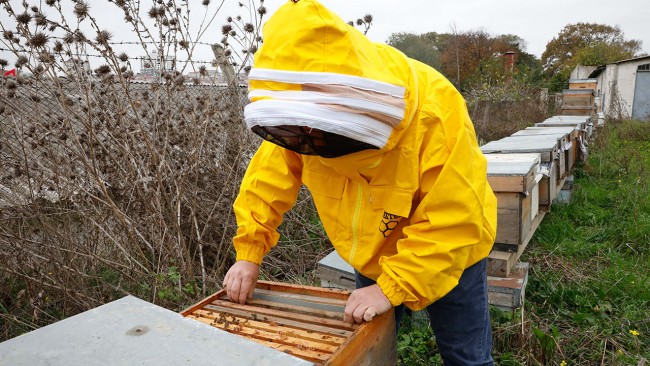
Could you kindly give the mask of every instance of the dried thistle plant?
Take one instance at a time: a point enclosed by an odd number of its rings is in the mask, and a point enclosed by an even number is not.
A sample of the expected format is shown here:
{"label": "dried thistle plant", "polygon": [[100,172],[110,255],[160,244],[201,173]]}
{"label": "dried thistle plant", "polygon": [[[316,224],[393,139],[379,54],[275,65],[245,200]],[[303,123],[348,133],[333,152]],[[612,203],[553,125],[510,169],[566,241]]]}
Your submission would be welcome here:
{"label": "dried thistle plant", "polygon": [[[125,27],[130,27],[146,55],[143,62],[154,66],[159,59],[177,60],[173,72],[158,72],[153,83],[133,83],[132,56],[114,49],[112,28],[117,25],[104,23],[93,15],[94,2],[75,0],[72,19],[67,19],[58,0],[46,0],[48,16],[39,9],[14,9],[12,4],[4,2],[5,15],[17,22],[16,30],[0,24],[4,43],[16,56],[16,67],[33,75],[29,77],[0,77],[0,264],[0,293],[22,293],[3,304],[16,322],[0,323],[0,337],[6,338],[25,331],[24,324],[37,328],[57,319],[47,315],[54,309],[69,316],[129,293],[170,308],[178,308],[198,300],[220,287],[222,276],[234,259],[232,238],[237,230],[232,206],[248,163],[260,140],[246,129],[242,110],[248,99],[236,76],[250,70],[253,55],[262,40],[260,30],[266,12],[259,2],[242,3],[252,18],[229,17],[225,46],[219,46],[214,63],[230,73],[228,88],[218,84],[217,76],[193,58],[195,51],[211,35],[208,29],[217,12],[206,2],[204,19],[196,32],[190,32],[189,5],[159,2],[153,10],[141,8],[137,0],[112,0],[112,4],[125,13]],[[308,219],[314,215],[312,199],[303,189],[296,207],[281,230],[289,247],[279,246],[266,261],[262,271],[269,277],[295,278],[302,271],[310,270],[328,248],[314,245],[325,240],[323,229]],[[98,61],[92,69],[85,62],[90,59]],[[187,72],[194,72],[195,79],[187,78]],[[10,63],[0,59],[2,68]]]}

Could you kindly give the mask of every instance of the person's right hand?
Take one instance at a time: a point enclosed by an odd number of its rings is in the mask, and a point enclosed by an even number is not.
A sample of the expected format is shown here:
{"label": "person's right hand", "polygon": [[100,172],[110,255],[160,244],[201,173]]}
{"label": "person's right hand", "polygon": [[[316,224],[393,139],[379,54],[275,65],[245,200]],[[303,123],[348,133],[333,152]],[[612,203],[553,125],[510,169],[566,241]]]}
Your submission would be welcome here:
{"label": "person's right hand", "polygon": [[241,304],[245,304],[247,298],[252,298],[253,292],[255,288],[257,280],[259,276],[259,266],[255,263],[244,261],[237,261],[230,269],[225,276],[223,284],[226,289],[228,297],[231,301],[236,302]]}

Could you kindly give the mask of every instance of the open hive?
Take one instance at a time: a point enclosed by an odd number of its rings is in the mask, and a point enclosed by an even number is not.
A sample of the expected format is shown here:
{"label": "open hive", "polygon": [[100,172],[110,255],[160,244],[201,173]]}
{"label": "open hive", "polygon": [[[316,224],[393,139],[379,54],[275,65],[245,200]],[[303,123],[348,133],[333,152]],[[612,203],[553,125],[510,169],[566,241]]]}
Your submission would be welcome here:
{"label": "open hive", "polygon": [[183,316],[191,318],[272,348],[319,365],[395,365],[397,361],[394,316],[393,310],[361,325],[347,323],[343,321],[343,314],[350,292],[341,290],[259,281],[254,292],[253,299],[248,299],[244,306],[230,301],[224,289],[181,312]]}

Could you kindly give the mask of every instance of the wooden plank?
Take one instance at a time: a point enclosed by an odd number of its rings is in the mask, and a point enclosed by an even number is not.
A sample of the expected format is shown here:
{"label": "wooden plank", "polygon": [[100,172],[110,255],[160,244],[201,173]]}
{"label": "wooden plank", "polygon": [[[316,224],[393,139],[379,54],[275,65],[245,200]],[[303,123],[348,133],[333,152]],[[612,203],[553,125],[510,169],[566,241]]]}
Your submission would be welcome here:
{"label": "wooden plank", "polygon": [[219,300],[216,300],[211,304],[228,308],[233,308],[256,313],[261,316],[267,315],[279,318],[289,319],[312,324],[324,326],[351,331],[357,328],[358,326],[339,320],[321,318],[313,316],[293,313],[282,311],[238,304],[232,302]]}
{"label": "wooden plank", "polygon": [[488,304],[495,306],[501,306],[506,308],[510,308],[515,309],[515,301],[512,294],[508,293],[504,293],[491,291],[488,291]]}
{"label": "wooden plank", "polygon": [[262,340],[296,347],[301,349],[331,354],[339,347],[326,344],[316,341],[307,340],[296,338],[282,332],[272,332],[248,327],[245,323],[235,324],[231,324],[224,322],[219,322],[212,318],[202,317],[197,310],[195,319],[201,322],[234,334],[240,335],[249,339],[253,338]]}
{"label": "wooden plank", "polygon": [[516,257],[516,253],[500,252],[496,251],[492,251],[488,256],[487,265],[487,275],[497,277],[508,277],[511,269],[514,264],[514,258]]}
{"label": "wooden plank", "polygon": [[284,297],[280,297],[267,295],[258,293],[253,293],[253,299],[259,300],[270,301],[276,303],[305,307],[311,309],[315,309],[333,312],[338,313],[343,313],[346,307],[342,306],[338,306],[327,304],[303,301],[295,299]]}
{"label": "wooden plank", "polygon": [[223,289],[212,295],[198,302],[184,310],[180,313],[182,316],[187,316],[191,314],[195,311],[202,308],[206,305],[207,305],[227,294],[225,289]]}
{"label": "wooden plank", "polygon": [[562,109],[565,109],[567,107],[593,107],[595,99],[594,99],[593,95],[585,94],[579,94],[573,95],[569,94],[565,94],[563,97]]}
{"label": "wooden plank", "polygon": [[213,305],[206,305],[203,309],[226,313],[254,320],[262,321],[275,322],[280,325],[291,328],[322,333],[325,334],[341,337],[349,337],[352,333],[351,331],[343,330],[335,328],[296,321],[288,319],[265,315],[260,315],[255,312],[247,311],[234,308],[229,308]]}
{"label": "wooden plank", "polygon": [[266,346],[283,352],[306,360],[320,365],[323,362],[327,361],[331,356],[330,354],[306,351],[298,348],[275,343],[261,340],[257,339],[250,339]]}
{"label": "wooden plank", "polygon": [[490,186],[494,192],[524,192],[526,184],[525,183],[525,177],[521,176],[492,176],[488,175],[487,179]]}
{"label": "wooden plank", "polygon": [[[245,322],[247,327],[265,331],[278,333],[279,332],[298,338],[307,340],[320,342],[334,346],[338,346],[344,342],[346,338],[334,336],[317,332],[291,328],[277,324],[277,326],[273,326],[268,322],[259,321],[251,319],[245,317],[241,317],[229,314],[228,317],[241,323]],[[219,312],[206,310],[197,310],[192,314],[197,314],[202,317],[210,319],[216,319],[221,314],[227,314]]]}
{"label": "wooden plank", "polygon": [[325,304],[335,306],[340,306],[345,307],[347,303],[347,299],[343,300],[321,297],[283,292],[256,288],[254,291],[254,293],[277,297],[281,297],[293,299],[305,302],[310,302],[314,303]]}
{"label": "wooden plank", "polygon": [[[345,304],[351,293],[350,291],[317,287],[288,284],[280,284],[268,281],[258,281],[256,288],[261,289],[275,291],[280,291],[286,294],[292,294],[312,296],[322,298],[341,300]],[[333,303],[333,305],[340,305],[341,301],[337,303]]]}
{"label": "wooden plank", "polygon": [[328,360],[332,356],[329,354],[303,350],[293,347],[275,343],[257,339],[250,339],[256,342],[262,344],[266,346],[300,358],[319,364]]}
{"label": "wooden plank", "polygon": [[498,204],[497,211],[497,231],[496,242],[501,243],[518,245],[522,237],[520,230],[521,227],[520,222],[521,214],[520,197],[521,193],[495,192]]}
{"label": "wooden plank", "polygon": [[333,354],[322,366],[394,366],[398,364],[397,355],[397,344],[395,327],[394,308],[388,312],[378,316],[371,322],[365,323]]}
{"label": "wooden plank", "polygon": [[[300,314],[324,317],[332,319],[343,320],[343,312],[337,312],[318,309],[282,303],[271,301],[256,299],[246,299],[246,305],[261,307],[265,308],[290,312],[294,312]],[[222,298],[222,300],[229,300],[227,297],[226,298]]]}

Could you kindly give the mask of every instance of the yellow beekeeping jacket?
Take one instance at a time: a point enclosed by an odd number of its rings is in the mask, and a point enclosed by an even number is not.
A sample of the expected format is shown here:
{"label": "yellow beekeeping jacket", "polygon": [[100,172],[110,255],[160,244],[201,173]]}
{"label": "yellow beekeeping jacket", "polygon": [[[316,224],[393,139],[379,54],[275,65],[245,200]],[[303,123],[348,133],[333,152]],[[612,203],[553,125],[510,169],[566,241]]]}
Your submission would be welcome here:
{"label": "yellow beekeeping jacket", "polygon": [[[315,120],[331,112],[342,118],[331,118],[346,134],[363,124],[363,138],[382,148],[329,159],[295,153],[268,142],[263,143],[251,161],[234,207],[239,227],[234,242],[238,259],[259,264],[279,238],[276,228],[281,224],[283,215],[294,205],[301,184],[305,184],[311,192],[324,227],[338,253],[360,273],[375,280],[394,306],[404,303],[413,310],[423,309],[453,289],[465,269],[488,256],[496,235],[497,201],[486,179],[486,161],[477,144],[475,132],[462,96],[440,73],[428,66],[408,58],[394,48],[369,41],[366,37],[316,1],[303,0],[283,5],[264,26],[265,42],[255,55],[255,66],[250,75],[251,110],[247,110],[247,124],[264,123],[266,116],[277,116],[276,120],[299,121],[301,114]],[[404,113],[398,119],[394,118],[396,111]]]}

